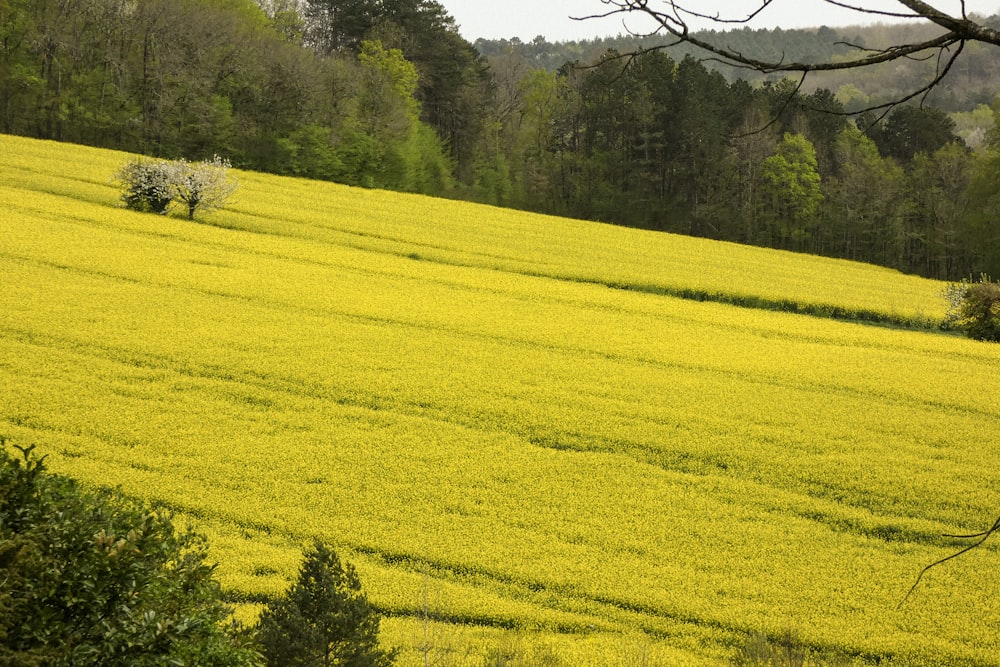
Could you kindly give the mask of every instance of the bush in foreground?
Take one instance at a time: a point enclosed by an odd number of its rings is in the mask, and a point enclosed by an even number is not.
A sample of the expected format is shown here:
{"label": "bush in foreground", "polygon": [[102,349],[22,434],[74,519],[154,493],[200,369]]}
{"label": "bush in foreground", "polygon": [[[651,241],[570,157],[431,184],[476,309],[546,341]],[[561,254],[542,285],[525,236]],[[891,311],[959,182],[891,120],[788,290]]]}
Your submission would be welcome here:
{"label": "bush in foreground", "polygon": [[206,564],[204,539],[189,531],[177,533],[170,517],[108,494],[83,490],[71,480],[46,472],[43,459],[32,456],[31,448],[21,449],[21,457],[10,456],[0,437],[0,665],[39,667],[47,665],[124,667],[201,665],[250,667],[262,664],[256,648],[244,642],[229,620],[231,610],[223,602],[211,565]]}

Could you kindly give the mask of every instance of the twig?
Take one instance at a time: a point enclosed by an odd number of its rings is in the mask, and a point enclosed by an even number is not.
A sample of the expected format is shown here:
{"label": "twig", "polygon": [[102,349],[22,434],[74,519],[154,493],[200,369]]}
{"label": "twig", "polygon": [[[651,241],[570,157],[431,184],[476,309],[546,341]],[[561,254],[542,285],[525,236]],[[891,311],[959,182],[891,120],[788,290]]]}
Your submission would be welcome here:
{"label": "twig", "polygon": [[995,532],[1000,530],[1000,517],[999,517],[988,530],[979,533],[968,535],[943,535],[947,537],[964,539],[981,538],[974,543],[923,568],[917,577],[914,583],[897,606],[897,610],[901,608],[906,601],[919,584],[922,578],[927,571],[934,567],[957,557],[979,546]]}

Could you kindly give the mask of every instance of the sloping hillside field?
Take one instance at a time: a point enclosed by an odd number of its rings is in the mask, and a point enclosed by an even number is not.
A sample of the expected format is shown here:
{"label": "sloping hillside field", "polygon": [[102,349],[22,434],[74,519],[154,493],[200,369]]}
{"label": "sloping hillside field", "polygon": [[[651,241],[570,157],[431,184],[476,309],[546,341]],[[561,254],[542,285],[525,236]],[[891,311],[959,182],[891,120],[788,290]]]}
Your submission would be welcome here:
{"label": "sloping hillside field", "polygon": [[[943,285],[873,267],[444,201],[243,173],[234,203],[197,221],[125,212],[110,181],[124,154],[0,136],[0,434],[48,454],[52,470],[169,506],[208,533],[222,582],[234,600],[257,603],[283,589],[297,571],[302,546],[318,535],[357,565],[367,592],[388,615],[382,637],[403,648],[400,664],[484,664],[484,658],[516,654],[539,665],[719,664],[753,654],[753,647],[790,641],[805,651],[857,664],[1000,664],[1000,556],[993,542],[930,570],[902,608],[896,608],[922,568],[970,543],[944,534],[969,534],[988,528],[1000,513],[1000,345],[973,342],[934,330],[944,313]],[[730,304],[734,303],[907,324],[893,328]]]}

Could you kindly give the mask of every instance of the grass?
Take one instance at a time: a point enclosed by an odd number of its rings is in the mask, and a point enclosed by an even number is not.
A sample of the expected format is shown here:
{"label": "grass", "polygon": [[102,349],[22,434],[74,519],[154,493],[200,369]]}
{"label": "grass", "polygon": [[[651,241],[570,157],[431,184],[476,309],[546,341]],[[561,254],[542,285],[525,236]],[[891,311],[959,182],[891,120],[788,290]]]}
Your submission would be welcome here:
{"label": "grass", "polygon": [[[962,541],[941,536],[980,531],[995,520],[1000,348],[934,331],[944,314],[943,285],[877,267],[424,198],[245,173],[233,204],[196,222],[124,211],[109,180],[127,155],[0,135],[0,430],[18,444],[37,443],[55,470],[175,509],[209,535],[224,586],[246,615],[295,576],[302,544],[319,535],[356,564],[372,600],[387,613],[385,639],[403,647],[402,664],[422,664],[430,655],[449,664],[717,664],[778,656],[837,656],[835,664],[997,664],[996,548],[985,547],[932,571],[902,609],[895,608],[923,566],[960,548]],[[800,312],[877,320],[913,329],[874,327]],[[784,304],[782,312],[731,305]]]}

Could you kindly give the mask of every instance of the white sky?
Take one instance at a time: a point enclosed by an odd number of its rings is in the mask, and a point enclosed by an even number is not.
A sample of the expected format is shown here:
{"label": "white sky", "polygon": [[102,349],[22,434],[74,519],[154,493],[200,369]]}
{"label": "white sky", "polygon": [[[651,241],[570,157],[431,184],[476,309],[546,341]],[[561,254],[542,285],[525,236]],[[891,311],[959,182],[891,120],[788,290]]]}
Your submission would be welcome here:
{"label": "white sky", "polygon": [[[518,37],[524,42],[542,34],[548,41],[562,41],[609,36],[627,32],[626,27],[638,32],[648,31],[653,27],[648,18],[637,15],[627,18],[621,15],[612,18],[575,21],[570,18],[606,13],[610,8],[599,0],[437,0],[458,23],[460,32],[469,42],[481,37],[489,39]],[[777,0],[748,26],[755,28],[785,28],[856,25],[863,21],[862,14],[832,6],[820,0]],[[705,13],[724,10],[729,18],[744,17],[749,9],[759,6],[759,0],[689,0],[689,5]],[[1000,12],[1000,0],[965,0],[966,12],[990,15]],[[893,11],[906,11],[902,6],[892,0],[855,0],[854,4]],[[942,11],[961,12],[961,0],[930,0],[931,4]],[[660,0],[650,0],[650,7],[667,6]]]}

